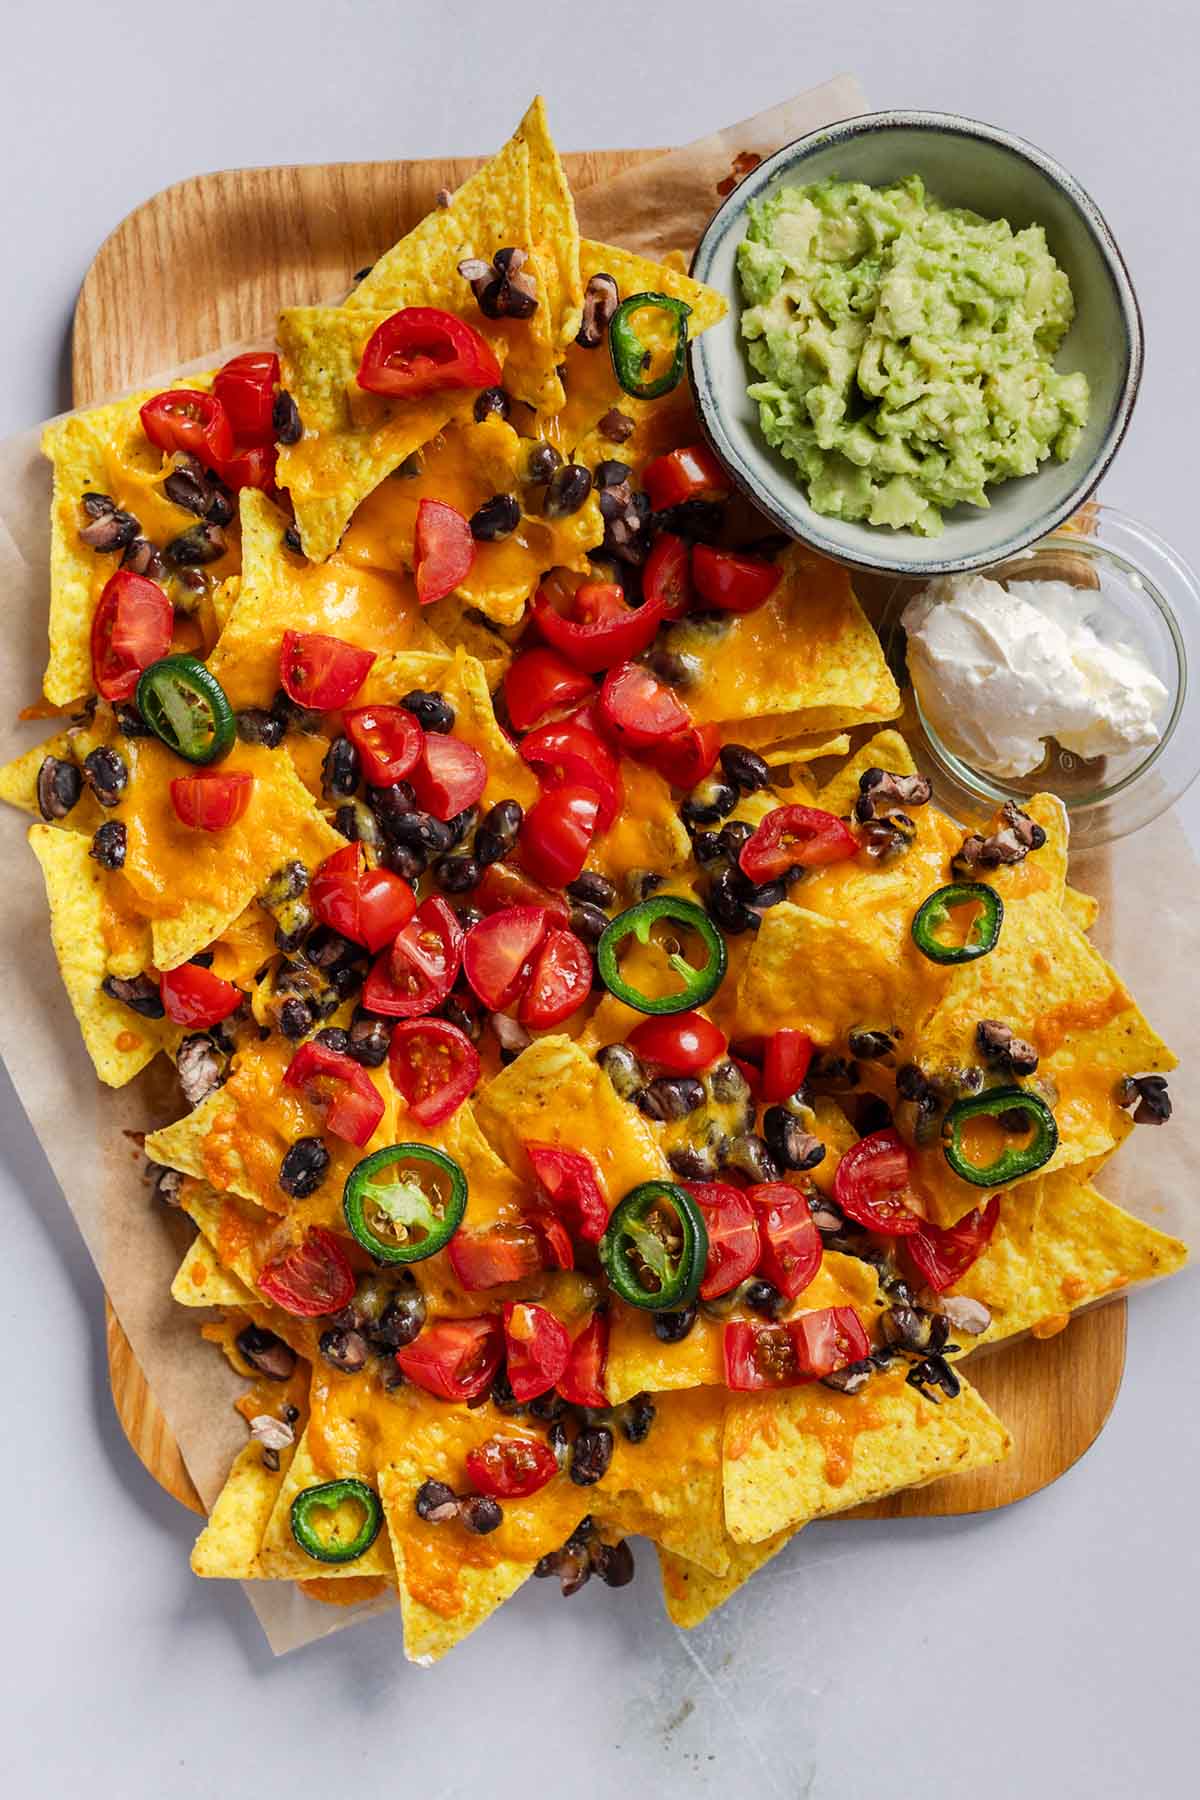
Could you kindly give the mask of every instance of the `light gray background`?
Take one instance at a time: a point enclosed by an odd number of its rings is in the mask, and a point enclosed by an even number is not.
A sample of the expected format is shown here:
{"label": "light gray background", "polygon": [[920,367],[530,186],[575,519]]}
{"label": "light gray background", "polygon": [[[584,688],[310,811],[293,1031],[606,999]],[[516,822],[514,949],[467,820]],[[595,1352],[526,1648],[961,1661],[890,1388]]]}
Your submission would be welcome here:
{"label": "light gray background", "polygon": [[[973,1521],[817,1525],[727,1610],[722,1625],[685,1639],[662,1622],[650,1552],[633,1590],[586,1592],[567,1605],[538,1583],[437,1671],[410,1670],[386,1618],[274,1663],[236,1586],[196,1584],[186,1567],[194,1520],[159,1491],[128,1452],[108,1402],[98,1284],[48,1169],[0,1073],[0,1143],[6,1323],[0,1654],[0,1786],[25,1797],[381,1793],[747,1794],[851,1800],[860,1795],[1156,1797],[1195,1789],[1197,1539],[1196,1288],[1186,1279],[1137,1299],[1125,1383],[1109,1426],[1085,1460],[1044,1495]],[[1051,150],[1093,191],[1125,249],[1146,313],[1149,360],[1139,411],[1105,492],[1197,559],[1197,90],[1200,40],[1193,0],[1125,7],[1057,0],[806,6],[773,0],[610,0],[610,4],[214,0],[115,5],[34,3],[5,7],[0,94],[0,317],[3,327],[0,433],[27,425],[67,404],[68,328],[77,285],[103,236],[138,202],[172,180],[222,166],[490,151],[540,87],[563,147],[683,142],[850,67],[875,105],[940,106],[999,122]]]}

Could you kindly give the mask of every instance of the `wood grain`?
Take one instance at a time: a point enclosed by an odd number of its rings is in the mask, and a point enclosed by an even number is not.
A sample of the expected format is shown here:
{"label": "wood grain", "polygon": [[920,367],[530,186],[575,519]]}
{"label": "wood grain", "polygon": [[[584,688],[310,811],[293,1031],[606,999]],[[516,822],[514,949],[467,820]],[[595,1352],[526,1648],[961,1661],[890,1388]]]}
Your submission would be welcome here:
{"label": "wood grain", "polygon": [[[149,376],[195,359],[217,346],[270,335],[280,306],[335,299],[345,292],[355,271],[368,264],[430,209],[440,188],[460,185],[480,158],[236,170],[193,178],[165,190],[131,213],[106,240],[84,279],[75,313],[72,368],[76,403],[82,405],[135,386]],[[856,1511],[855,1517],[952,1515],[989,1510],[1035,1493],[1071,1466],[1102,1430],[1120,1386],[1125,1351],[1126,1303],[1119,1301],[1075,1319],[1069,1330],[1049,1343],[1021,1342],[969,1366],[970,1376],[1013,1432],[1016,1448],[1007,1462],[993,1471],[956,1477]],[[197,1512],[203,1509],[168,1428],[117,1320],[108,1308],[108,1355],[115,1406],[132,1447],[163,1488]],[[564,160],[576,190],[654,157],[650,149],[568,155]]]}

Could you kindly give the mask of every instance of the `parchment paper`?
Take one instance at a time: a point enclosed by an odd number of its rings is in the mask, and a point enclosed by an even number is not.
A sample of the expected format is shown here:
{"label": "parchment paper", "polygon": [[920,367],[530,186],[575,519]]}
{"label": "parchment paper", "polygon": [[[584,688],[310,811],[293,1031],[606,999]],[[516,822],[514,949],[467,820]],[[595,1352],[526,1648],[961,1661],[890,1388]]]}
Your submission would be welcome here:
{"label": "parchment paper", "polygon": [[[162,1058],[130,1086],[115,1092],[97,1084],[63,989],[50,943],[42,878],[25,840],[27,820],[0,806],[0,860],[7,873],[0,919],[0,966],[4,971],[4,1004],[0,1008],[0,1053],[82,1233],[119,1319],[202,1498],[210,1506],[246,1433],[231,1404],[243,1384],[197,1333],[199,1315],[172,1302],[168,1287],[192,1232],[188,1220],[152,1202],[143,1174],[139,1135],[179,1111],[173,1075]],[[690,251],[719,200],[717,187],[740,154],[765,154],[810,130],[866,109],[855,79],[845,76],[577,196],[583,232],[656,257],[675,246]],[[1200,947],[1195,864],[1179,823],[1167,817],[1117,848],[1112,860],[1112,903],[1094,934],[1188,1068],[1200,1062],[1200,1011],[1191,1001]],[[0,637],[0,761],[49,736],[55,723],[18,723],[18,711],[38,700],[46,652],[50,477],[38,446],[40,429],[0,443],[0,569],[6,626]],[[1200,1205],[1192,1175],[1197,1135],[1184,1110],[1166,1130],[1136,1132],[1102,1183],[1120,1202],[1158,1225],[1200,1241]],[[395,1604],[390,1599],[342,1610],[308,1600],[290,1583],[256,1583],[245,1587],[273,1651],[283,1653]],[[228,345],[188,367],[211,366],[233,350]],[[1086,868],[1074,876],[1088,886]]]}

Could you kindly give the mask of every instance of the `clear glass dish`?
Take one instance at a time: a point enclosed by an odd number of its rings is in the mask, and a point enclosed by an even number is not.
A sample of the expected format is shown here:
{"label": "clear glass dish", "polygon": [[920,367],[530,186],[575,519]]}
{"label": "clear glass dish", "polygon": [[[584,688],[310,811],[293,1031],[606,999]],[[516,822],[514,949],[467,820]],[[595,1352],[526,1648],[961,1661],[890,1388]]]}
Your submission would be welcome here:
{"label": "clear glass dish", "polygon": [[1092,848],[1126,836],[1152,821],[1178,800],[1200,773],[1200,698],[1200,582],[1190,567],[1156,532],[1111,506],[1088,506],[1078,528],[1056,532],[1020,556],[981,573],[1004,579],[1072,578],[1072,585],[1098,587],[1101,598],[1127,623],[1169,696],[1160,720],[1161,740],[1151,748],[1086,761],[1050,741],[1044,764],[1019,780],[999,777],[974,767],[949,748],[924,714],[908,679],[901,614],[922,583],[898,582],[889,595],[881,633],[889,661],[905,693],[906,723],[919,765],[935,780],[941,804],[967,824],[989,815],[1006,799],[1021,801],[1036,791],[1050,791],[1062,798],[1070,816],[1072,849]]}

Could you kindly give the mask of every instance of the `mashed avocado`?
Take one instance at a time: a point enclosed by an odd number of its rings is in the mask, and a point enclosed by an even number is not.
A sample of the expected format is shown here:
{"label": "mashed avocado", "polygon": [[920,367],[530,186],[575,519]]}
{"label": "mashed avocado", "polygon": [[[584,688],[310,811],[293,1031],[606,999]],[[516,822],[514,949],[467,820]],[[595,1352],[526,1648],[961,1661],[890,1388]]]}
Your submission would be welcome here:
{"label": "mashed avocado", "polygon": [[934,535],[942,531],[941,509],[963,502],[987,507],[986,485],[1033,472],[1048,456],[1067,459],[1078,443],[1090,399],[1085,375],[1057,373],[1051,361],[1075,313],[1069,280],[1053,259],[1040,225],[1014,232],[1008,222],[938,205],[915,175],[886,188],[834,181],[784,190],[750,205],[749,233],[739,249],[739,274],[746,304],[741,325],[751,363],[762,379],[749,385],[766,439],[800,469],[816,512]]}

